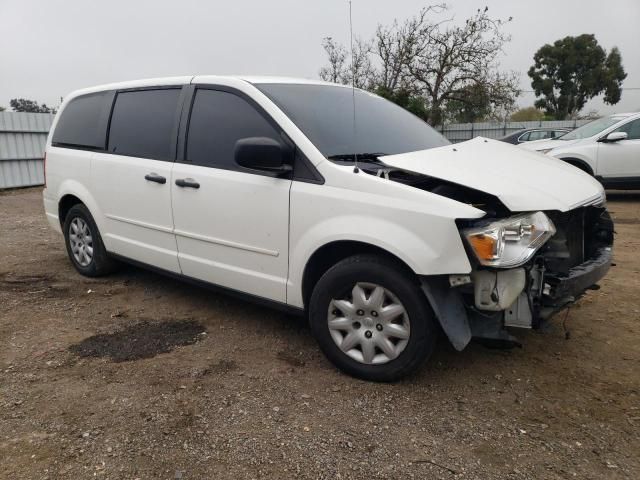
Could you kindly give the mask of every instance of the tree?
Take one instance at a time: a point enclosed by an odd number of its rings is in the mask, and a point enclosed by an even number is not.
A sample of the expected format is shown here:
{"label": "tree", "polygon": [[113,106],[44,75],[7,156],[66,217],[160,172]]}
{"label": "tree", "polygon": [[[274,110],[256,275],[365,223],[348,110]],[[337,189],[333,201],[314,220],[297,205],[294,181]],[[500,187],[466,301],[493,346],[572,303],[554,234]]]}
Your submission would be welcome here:
{"label": "tree", "polygon": [[510,116],[510,120],[514,122],[539,121],[545,118],[544,112],[534,106],[522,108],[516,111]]}
{"label": "tree", "polygon": [[620,52],[616,47],[612,48],[608,55],[592,34],[585,34],[575,37],[568,36],[553,43],[542,46],[534,55],[534,64],[527,73],[533,79],[531,84],[537,97],[542,97],[535,102],[535,106],[544,110],[549,115],[560,120],[577,115],[584,107],[587,101],[603,93],[605,103],[613,105],[620,100],[622,82],[627,76],[623,68]]}
{"label": "tree", "polygon": [[[371,44],[361,39],[356,39],[353,47],[353,55],[348,54],[345,47],[337,43],[330,37],[325,37],[322,44],[328,57],[329,65],[320,69],[320,76],[323,80],[337,83],[348,84],[352,84],[352,77],[354,86],[358,88],[370,88],[373,76],[373,69],[370,58],[371,48]],[[347,56],[351,60],[347,64]]]}
{"label": "tree", "polygon": [[[491,18],[486,8],[478,11],[461,25],[454,24],[452,18],[432,20],[447,11],[447,4],[438,4],[424,8],[415,16],[403,22],[394,21],[390,26],[379,25],[373,40],[366,42],[358,41],[354,50],[354,63],[357,83],[388,98],[418,114],[433,125],[442,123],[448,113],[457,118],[464,113],[476,117],[492,117],[511,111],[518,93],[516,74],[499,72],[497,59],[509,37],[502,32],[502,26],[511,19],[503,20]],[[341,83],[347,83],[345,74],[331,74],[340,70],[335,67],[345,64],[346,49],[332,42],[327,49],[326,39],[324,45],[329,58],[329,65],[321,70],[322,79],[332,78]],[[350,68],[343,67],[347,73]]]}
{"label": "tree", "polygon": [[16,112],[48,113],[56,113],[56,109],[52,107],[49,107],[45,104],[38,104],[37,101],[21,98],[17,99],[11,99],[10,104],[11,108]]}
{"label": "tree", "polygon": [[6,109],[5,107],[1,106],[0,107],[0,112],[7,110]]}

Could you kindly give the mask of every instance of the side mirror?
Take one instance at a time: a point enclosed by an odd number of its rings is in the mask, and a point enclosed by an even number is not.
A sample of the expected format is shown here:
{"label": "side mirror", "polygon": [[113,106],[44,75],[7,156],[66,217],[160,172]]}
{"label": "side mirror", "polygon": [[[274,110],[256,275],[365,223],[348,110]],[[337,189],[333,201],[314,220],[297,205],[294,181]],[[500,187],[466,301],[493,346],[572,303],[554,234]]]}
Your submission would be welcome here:
{"label": "side mirror", "polygon": [[601,142],[605,142],[607,143],[611,142],[615,142],[627,139],[628,135],[626,132],[611,132],[600,140]]}
{"label": "side mirror", "polygon": [[292,171],[292,151],[277,141],[273,139],[265,137],[250,137],[238,140],[235,145],[234,157],[235,161],[238,165],[248,169],[269,173],[276,177]]}

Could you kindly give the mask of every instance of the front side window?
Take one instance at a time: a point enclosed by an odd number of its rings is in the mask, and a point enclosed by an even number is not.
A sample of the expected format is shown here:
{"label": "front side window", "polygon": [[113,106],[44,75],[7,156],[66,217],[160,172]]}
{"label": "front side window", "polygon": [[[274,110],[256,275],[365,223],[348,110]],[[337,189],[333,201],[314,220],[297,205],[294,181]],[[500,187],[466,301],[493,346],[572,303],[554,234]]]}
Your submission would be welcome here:
{"label": "front side window", "polygon": [[574,140],[588,138],[596,135],[615,124],[624,118],[619,116],[611,116],[598,119],[588,123],[558,138],[560,140]]}
{"label": "front side window", "polygon": [[143,90],[120,92],[117,95],[111,119],[108,144],[108,151],[117,154],[145,158],[172,161],[175,157],[175,145],[177,110],[181,90],[177,88],[165,89]]}
{"label": "front side window", "polygon": [[281,142],[280,135],[272,125],[247,101],[235,94],[218,90],[198,89],[195,95],[192,111],[190,116],[186,147],[186,161],[203,166],[228,169],[239,169],[234,160],[234,154],[236,142],[241,139],[251,137],[267,137]]}
{"label": "front side window", "polygon": [[71,100],[61,113],[52,138],[52,143],[56,146],[105,149],[107,121],[113,98],[113,93],[108,91],[80,96]]}
{"label": "front side window", "polygon": [[[424,121],[393,103],[363,90],[331,85],[274,83],[254,85],[271,99],[305,134],[324,156],[328,158],[355,154],[372,153],[383,155],[395,154],[428,149],[450,144],[447,140]],[[355,127],[354,124],[354,99],[355,101]]]}
{"label": "front side window", "polygon": [[636,119],[626,124],[615,130],[617,132],[623,132],[627,133],[627,140],[635,140],[640,139],[640,119]]}

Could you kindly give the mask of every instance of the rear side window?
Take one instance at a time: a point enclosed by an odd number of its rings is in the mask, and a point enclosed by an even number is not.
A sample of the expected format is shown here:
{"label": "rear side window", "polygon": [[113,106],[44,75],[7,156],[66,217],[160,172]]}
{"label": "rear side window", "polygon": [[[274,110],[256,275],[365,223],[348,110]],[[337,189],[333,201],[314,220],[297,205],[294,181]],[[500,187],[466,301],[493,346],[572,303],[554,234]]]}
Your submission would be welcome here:
{"label": "rear side window", "polygon": [[60,114],[52,139],[52,143],[57,146],[65,146],[98,149],[105,149],[107,124],[113,98],[113,92],[107,91],[73,98]]}
{"label": "rear side window", "polygon": [[118,92],[111,119],[108,143],[108,151],[116,154],[161,160],[173,160],[175,156],[175,144],[177,133],[177,111],[181,88]]}
{"label": "rear side window", "polygon": [[238,140],[249,137],[267,137],[281,142],[280,135],[272,125],[249,103],[235,94],[216,90],[198,89],[196,93],[190,119],[187,141],[186,160],[197,165],[228,169],[239,169],[234,160],[235,145]]}

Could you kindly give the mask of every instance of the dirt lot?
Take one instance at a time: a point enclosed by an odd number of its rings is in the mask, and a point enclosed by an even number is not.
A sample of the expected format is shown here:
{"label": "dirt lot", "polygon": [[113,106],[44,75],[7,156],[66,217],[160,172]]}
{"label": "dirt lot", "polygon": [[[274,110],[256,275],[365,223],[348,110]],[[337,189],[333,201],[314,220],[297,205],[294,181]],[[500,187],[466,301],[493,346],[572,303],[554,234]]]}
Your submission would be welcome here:
{"label": "dirt lot", "polygon": [[304,321],[130,267],[111,277],[93,280],[79,276],[68,261],[61,237],[47,227],[38,189],[0,193],[0,477],[9,479],[100,478],[120,479],[287,478],[429,478],[453,479],[640,478],[640,195],[610,195],[610,208],[617,222],[616,264],[603,284],[572,309],[565,323],[571,334],[567,340],[560,315],[546,331],[521,334],[525,348],[505,351],[473,345],[459,354],[443,343],[432,359],[417,375],[397,384],[374,384],[355,380],[339,373],[321,356]]}

